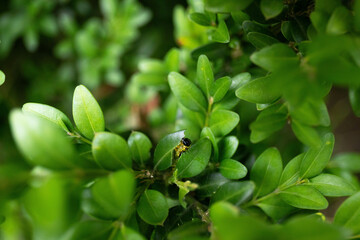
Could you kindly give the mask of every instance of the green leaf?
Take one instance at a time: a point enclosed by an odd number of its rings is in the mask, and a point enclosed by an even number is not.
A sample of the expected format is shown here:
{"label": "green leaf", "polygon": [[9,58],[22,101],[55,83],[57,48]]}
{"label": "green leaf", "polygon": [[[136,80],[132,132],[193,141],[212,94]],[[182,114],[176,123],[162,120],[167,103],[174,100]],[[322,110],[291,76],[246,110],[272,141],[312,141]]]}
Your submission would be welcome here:
{"label": "green leaf", "polygon": [[274,18],[275,17],[281,13],[284,7],[283,1],[281,0],[261,0],[260,5],[260,9],[266,19]]}
{"label": "green leaf", "polygon": [[210,128],[216,137],[224,136],[231,132],[237,125],[239,123],[240,119],[239,115],[236,113],[231,111],[219,109],[212,112],[210,118],[209,124]]}
{"label": "green leaf", "polygon": [[193,177],[201,173],[206,167],[209,161],[211,154],[211,142],[207,139],[201,139],[191,146],[186,152],[182,154],[178,161],[176,165],[176,169],[178,170],[178,178],[186,178]]}
{"label": "green leaf", "polygon": [[291,26],[290,21],[283,21],[281,25],[281,31],[283,35],[286,39],[290,41],[291,40],[293,40],[291,32],[291,28],[290,30]]}
{"label": "green leaf", "polygon": [[30,114],[23,113],[19,110],[13,110],[10,114],[10,122],[12,134],[18,147],[27,160],[32,164],[42,166],[47,168],[60,170],[63,169],[73,168],[75,165],[76,153],[74,147],[61,129],[43,118]]}
{"label": "green leaf", "polygon": [[297,208],[318,210],[325,209],[328,207],[328,203],[326,199],[319,191],[312,187],[308,186],[297,185],[286,189],[287,190],[282,190],[279,194],[282,199],[288,204]]}
{"label": "green leaf", "polygon": [[300,175],[299,170],[300,172],[300,166],[305,153],[301,153],[303,154],[298,155],[289,161],[287,165],[285,167],[282,173],[282,175],[279,182],[279,186],[286,186],[290,185],[294,183],[298,180],[300,179]]}
{"label": "green leaf", "polygon": [[271,103],[278,99],[281,95],[280,90],[275,88],[273,80],[271,75],[267,75],[269,76],[262,77],[252,80],[247,83],[246,83],[236,90],[236,96],[241,99],[249,102],[256,103]]}
{"label": "green leaf", "polygon": [[280,70],[285,67],[287,68],[290,66],[295,66],[300,62],[294,51],[288,46],[282,43],[278,43],[264,48],[256,52],[251,55],[250,60],[255,64],[271,72],[275,71]]}
{"label": "green leaf", "polygon": [[206,112],[206,110],[205,110],[207,106],[206,100],[200,89],[192,82],[180,74],[175,72],[171,72],[168,77],[170,87],[172,91],[180,103],[186,107],[187,108],[194,111],[201,112]]}
{"label": "green leaf", "polygon": [[226,76],[227,77],[224,77],[217,79],[210,90],[210,94],[213,98],[213,102],[217,102],[223,99],[224,95],[225,96],[229,89],[231,85],[231,78]]}
{"label": "green leaf", "polygon": [[174,71],[179,71],[180,57],[180,53],[179,49],[173,48],[172,49],[168,51],[165,57],[165,63],[169,72]]}
{"label": "green leaf", "polygon": [[142,220],[143,220],[147,223],[153,225],[162,225],[163,223],[166,219],[168,215],[169,210],[168,205],[166,199],[163,194],[155,190],[146,190],[141,196],[139,201],[137,205],[137,211]]}
{"label": "green leaf", "polygon": [[299,106],[295,106],[297,107],[290,106],[290,115],[295,119],[304,124],[312,126],[329,126],[330,124],[330,118],[327,109],[326,104],[321,100],[317,100],[307,99],[309,100],[302,102],[304,103]]}
{"label": "green leaf", "polygon": [[0,69],[0,87],[5,81],[5,75]]}
{"label": "green leaf", "polygon": [[241,26],[243,23],[245,21],[250,19],[249,15],[242,11],[231,11],[231,15],[234,21]]}
{"label": "green leaf", "polygon": [[265,213],[273,219],[277,221],[283,218],[293,212],[295,208],[291,206],[282,200],[278,195],[275,195],[271,197],[264,200],[257,204],[257,206],[261,208]]}
{"label": "green leaf", "polygon": [[250,32],[247,34],[247,38],[250,43],[254,46],[259,49],[266,47],[280,42],[278,40],[272,37],[262,33],[254,32]]}
{"label": "green leaf", "polygon": [[93,240],[108,239],[111,234],[113,228],[110,222],[100,221],[91,220],[87,220],[78,223],[68,232],[65,235],[64,239],[70,240],[89,239]]}
{"label": "green leaf", "polygon": [[[201,240],[200,236],[198,235],[203,235],[207,236],[208,230],[208,226],[206,223],[199,220],[194,220],[185,223],[177,228],[173,230],[168,234],[167,239],[170,240],[181,240],[186,239]],[[198,237],[200,238],[195,238]]]}
{"label": "green leaf", "polygon": [[211,197],[217,190],[220,186],[230,181],[226,178],[220,173],[218,172],[214,172],[207,175],[200,179],[199,186],[197,189],[197,193],[199,193],[199,196],[204,197]]}
{"label": "green leaf", "polygon": [[154,169],[160,170],[164,170],[170,167],[172,163],[172,161],[174,149],[180,142],[183,137],[185,137],[184,132],[185,131],[180,131],[173,133],[166,136],[160,140],[155,149],[154,156]]}
{"label": "green leaf", "polygon": [[239,179],[244,178],[247,174],[247,168],[241,163],[235,160],[231,159],[225,159],[221,161],[219,169],[220,169],[221,174],[225,177],[229,179]]}
{"label": "green leaf", "polygon": [[211,21],[210,17],[206,14],[198,12],[194,12],[189,14],[189,18],[194,22],[200,25],[205,26],[211,26]]}
{"label": "green leaf", "polygon": [[228,29],[224,20],[220,20],[218,25],[216,29],[212,30],[210,33],[210,40],[221,43],[227,43],[230,41],[230,37]]}
{"label": "green leaf", "polygon": [[132,157],[136,163],[137,163],[141,166],[145,166],[145,162],[146,164],[150,158],[150,151],[152,147],[152,144],[149,138],[144,134],[140,132],[134,131],[133,131],[129,137],[128,139],[128,143]]}
{"label": "green leaf", "polygon": [[310,17],[312,24],[316,30],[317,32],[321,33],[325,33],[326,27],[328,20],[328,16],[323,12],[319,11],[315,11],[310,14]]}
{"label": "green leaf", "polygon": [[168,72],[167,68],[162,61],[161,61],[157,59],[144,59],[139,62],[138,67],[141,73],[152,73],[163,74],[167,74]]}
{"label": "green leaf", "polygon": [[219,161],[219,151],[216,139],[212,131],[209,127],[204,127],[201,132],[200,136],[202,137],[200,138],[204,137],[208,138],[211,142],[214,150],[214,161],[217,162]]}
{"label": "green leaf", "polygon": [[244,0],[240,1],[234,0],[224,0],[226,1],[220,0],[205,0],[205,9],[211,12],[219,13],[220,12],[230,12],[242,10],[246,8],[253,0]]}
{"label": "green leaf", "polygon": [[243,181],[241,182],[229,182],[224,184],[219,188],[211,199],[211,204],[212,204],[219,201],[227,201],[237,206],[241,205],[243,203],[249,199],[253,193],[255,188],[255,184],[251,181]]}
{"label": "green leaf", "polygon": [[256,160],[251,170],[250,175],[250,179],[255,182],[256,186],[255,192],[256,196],[262,196],[267,194],[275,190],[278,185],[281,176],[282,170],[282,160],[279,151],[275,148],[269,148],[263,152]]}
{"label": "green leaf", "polygon": [[117,170],[123,168],[127,169],[131,169],[132,164],[130,151],[126,141],[120,136],[116,134],[108,132],[99,132],[96,133],[92,143],[92,151],[94,158],[99,165],[105,169],[110,170]]}
{"label": "green leaf", "polygon": [[214,77],[210,62],[206,56],[207,55],[201,55],[198,60],[197,67],[197,80],[198,84],[205,95],[206,95],[208,99],[210,95],[210,89],[211,91],[212,87],[214,81]]}
{"label": "green leaf", "polygon": [[300,141],[306,145],[316,147],[320,145],[321,143],[321,139],[319,135],[315,129],[300,122],[294,119],[293,119],[291,123],[291,126],[293,131],[295,135]]}
{"label": "green leaf", "polygon": [[357,117],[360,117],[360,88],[355,89],[354,87],[353,89],[349,89],[349,97],[350,103],[354,113]]}
{"label": "green leaf", "polygon": [[147,239],[138,232],[128,227],[123,225],[118,233],[116,238],[114,239],[121,240],[126,240],[130,239],[135,240],[145,240]]}
{"label": "green leaf", "polygon": [[232,157],[235,153],[239,145],[239,140],[234,136],[226,136],[226,137],[222,139],[219,143],[220,154],[219,158],[222,159],[228,159]]}
{"label": "green leaf", "polygon": [[341,169],[356,173],[360,172],[360,154],[358,153],[343,153],[336,155],[333,160],[329,163],[329,166],[334,167],[341,168]]}
{"label": "green leaf", "polygon": [[105,127],[104,117],[101,109],[99,105],[96,100],[87,88],[82,85],[80,85],[75,88],[73,99],[73,117],[76,125],[80,132],[87,138],[92,139],[97,131],[98,132],[104,131]]}
{"label": "green leaf", "polygon": [[53,107],[44,104],[34,103],[27,103],[23,105],[22,110],[24,112],[29,112],[48,120],[53,123],[59,126],[67,132],[72,132],[73,130],[73,126],[71,122],[67,116],[64,113],[57,109]]}
{"label": "green leaf", "polygon": [[98,179],[91,188],[91,193],[94,200],[98,205],[102,211],[103,211],[114,219],[118,219],[119,218],[123,219],[127,216],[133,197],[135,189],[135,178],[129,171],[125,170],[121,170],[104,177]]}
{"label": "green leaf", "polygon": [[347,32],[351,29],[352,19],[353,18],[351,13],[347,8],[343,6],[338,6],[334,11],[331,16],[329,20],[326,28],[326,32],[330,34],[339,35],[343,34]]}
{"label": "green leaf", "polygon": [[360,5],[359,1],[355,1],[354,4],[354,8],[353,6],[354,12],[354,26],[356,31],[359,32],[360,30]]}
{"label": "green leaf", "polygon": [[320,174],[327,164],[330,159],[333,150],[334,144],[335,138],[334,140],[334,135],[331,133],[329,133],[324,136],[322,143],[320,147],[313,147],[308,150],[305,154],[303,159],[302,160],[300,168],[300,174],[301,178],[308,178],[313,177],[319,174]]}
{"label": "green leaf", "polygon": [[335,197],[346,196],[353,195],[351,194],[355,193],[355,189],[347,182],[344,179],[332,174],[322,174],[310,179],[310,182],[306,184],[315,188],[325,196]]}
{"label": "green leaf", "polygon": [[160,88],[161,86],[166,84],[166,80],[167,71],[164,73],[149,72],[147,73],[138,73],[132,76],[132,77],[131,81],[139,87],[145,86],[149,86],[156,87]]}
{"label": "green leaf", "polygon": [[343,226],[348,229],[352,231],[353,235],[359,234],[360,232],[360,224],[359,226],[360,218],[360,192],[358,192],[344,201],[338,209],[336,213],[334,218],[334,222],[335,224]]}

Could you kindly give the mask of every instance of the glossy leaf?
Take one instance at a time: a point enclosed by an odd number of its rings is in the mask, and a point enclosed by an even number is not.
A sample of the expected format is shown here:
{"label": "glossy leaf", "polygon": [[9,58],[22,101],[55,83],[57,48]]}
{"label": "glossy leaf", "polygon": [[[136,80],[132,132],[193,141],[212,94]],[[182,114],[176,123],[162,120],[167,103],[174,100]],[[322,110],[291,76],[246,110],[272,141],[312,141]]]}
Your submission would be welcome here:
{"label": "glossy leaf", "polygon": [[280,42],[276,39],[272,37],[262,33],[255,32],[251,32],[247,34],[247,38],[250,43],[254,46],[259,49],[261,49],[265,47],[270,46],[276,43],[278,43]]}
{"label": "glossy leaf", "polygon": [[213,41],[221,43],[227,43],[230,41],[230,37],[228,29],[225,22],[226,21],[220,20],[218,25],[217,28],[210,33],[210,39]]}
{"label": "glossy leaf", "polygon": [[351,195],[355,193],[355,189],[348,183],[343,179],[335,175],[329,174],[322,174],[310,179],[310,182],[306,184],[315,188],[325,196],[335,197],[342,196],[347,196]]}
{"label": "glossy leaf", "polygon": [[211,155],[211,142],[207,139],[200,139],[189,148],[186,152],[182,154],[176,166],[178,173],[178,178],[186,178],[193,177],[199,174],[204,170],[208,163]]}
{"label": "glossy leaf", "polygon": [[214,135],[218,137],[227,135],[230,132],[237,126],[240,120],[240,118],[238,114],[234,112],[226,110],[222,110],[220,109],[213,112],[212,112],[210,117],[209,126],[212,131]]}
{"label": "glossy leaf", "polygon": [[209,139],[212,145],[214,152],[214,161],[217,162],[219,161],[219,150],[216,139],[212,131],[209,127],[204,127],[201,132],[200,137],[201,135],[201,138],[205,137]]}
{"label": "glossy leaf", "polygon": [[87,88],[82,85],[80,85],[75,88],[73,99],[73,116],[76,126],[83,135],[91,140],[93,138],[95,133],[98,132],[104,131],[105,127],[104,117],[101,109],[99,105],[96,100]]}
{"label": "glossy leaf", "polygon": [[301,123],[294,119],[293,119],[291,123],[291,126],[294,133],[297,138],[303,143],[309,146],[317,147],[317,146],[321,145],[321,139],[319,135],[315,129],[311,127]]}
{"label": "glossy leaf", "polygon": [[353,234],[355,235],[360,233],[360,224],[359,226],[360,218],[360,192],[358,192],[344,201],[341,206],[340,206],[336,212],[334,219],[334,223],[338,225],[344,226],[346,228],[352,231]]}
{"label": "glossy leaf", "polygon": [[192,82],[187,79],[183,76],[178,73],[174,72],[173,72],[169,74],[168,78],[170,87],[172,91],[180,103],[186,107],[187,108],[194,111],[201,112],[205,112],[207,105],[205,98],[200,89]]}
{"label": "glossy leaf", "polygon": [[155,190],[146,190],[141,196],[137,205],[137,211],[142,220],[143,220],[147,223],[153,225],[162,225],[166,218],[167,218],[168,214],[169,211],[168,206],[166,199],[163,194]]}
{"label": "glossy leaf", "polygon": [[74,167],[75,165],[76,154],[73,146],[63,131],[52,123],[40,117],[33,115],[23,113],[19,110],[13,110],[10,114],[10,121],[12,134],[18,147],[27,160],[32,164],[41,166],[52,169],[65,169]]}
{"label": "glossy leaf", "polygon": [[210,91],[212,88],[214,80],[214,77],[210,62],[206,56],[207,55],[201,55],[198,60],[197,67],[197,81],[200,87],[204,94],[205,95],[206,95],[208,99],[210,95]]}
{"label": "glossy leaf", "polygon": [[246,176],[247,174],[247,168],[241,163],[235,160],[231,159],[225,159],[221,161],[219,169],[220,169],[221,174],[225,177],[229,179],[240,179]]}
{"label": "glossy leaf", "polygon": [[237,206],[241,205],[243,203],[251,197],[255,188],[255,184],[251,181],[242,181],[240,182],[229,182],[224,184],[219,188],[211,199],[212,204],[219,201],[227,201]]}
{"label": "glossy leaf", "polygon": [[203,177],[199,183],[199,187],[198,187],[197,191],[201,197],[209,197],[213,195],[217,190],[220,186],[230,181],[222,175],[222,174],[218,172],[216,172],[206,175],[204,178]]}
{"label": "glossy leaf", "polygon": [[263,152],[256,160],[251,170],[250,175],[250,179],[256,184],[256,188],[255,192],[257,196],[262,196],[271,192],[276,188],[279,182],[281,176],[282,170],[282,160],[279,151],[275,148],[269,148]]}
{"label": "glossy leaf", "polygon": [[94,158],[99,165],[104,168],[110,170],[117,170],[123,168],[130,169],[132,165],[131,154],[128,146],[126,141],[120,136],[116,134],[108,132],[100,132],[95,134],[92,145],[92,151]]}
{"label": "glossy leaf", "polygon": [[265,213],[273,219],[277,221],[283,218],[291,213],[296,209],[282,200],[278,195],[275,195],[271,197],[264,200],[257,204],[257,206],[261,208]]}
{"label": "glossy leaf", "polygon": [[350,103],[354,113],[357,117],[360,117],[360,88],[356,89],[354,88],[349,90],[349,97]]}
{"label": "glossy leaf", "polygon": [[210,90],[210,94],[213,98],[213,102],[217,102],[223,99],[223,98],[229,89],[231,85],[231,78],[229,77],[223,77],[218,79],[217,79],[213,85]]}
{"label": "glossy leaf", "polygon": [[279,183],[280,186],[287,186],[294,183],[298,180],[300,179],[300,166],[303,158],[305,154],[303,153],[299,155],[298,155],[289,161],[287,165],[285,167],[282,173]]}
{"label": "glossy leaf", "polygon": [[334,135],[331,133],[329,133],[324,136],[322,143],[320,147],[313,147],[308,150],[305,154],[303,159],[302,160],[300,168],[300,174],[301,178],[308,178],[313,177],[319,174],[320,174],[327,164],[331,157],[334,145]]}
{"label": "glossy leaf", "polygon": [[298,185],[299,186],[294,186],[281,191],[279,195],[286,203],[297,208],[318,210],[325,209],[328,207],[328,203],[326,199],[319,191],[312,187],[308,186],[304,186]]}
{"label": "glossy leaf", "polygon": [[226,137],[222,139],[219,143],[220,154],[219,158],[222,159],[228,159],[232,157],[235,153],[239,145],[239,140],[234,136],[226,136]]}
{"label": "glossy leaf", "polygon": [[194,13],[189,14],[189,18],[196,23],[203,26],[211,26],[211,20],[209,16],[203,13],[198,12],[194,12]]}
{"label": "glossy leaf", "polygon": [[170,167],[172,163],[173,153],[174,149],[180,142],[183,137],[185,137],[184,132],[185,131],[179,131],[168,135],[161,139],[155,149],[154,156],[154,169],[160,170],[164,170]]}
{"label": "glossy leaf", "polygon": [[284,7],[283,1],[281,0],[261,0],[260,5],[260,9],[266,19],[269,19],[275,17],[281,13]]}
{"label": "glossy leaf", "polygon": [[53,107],[44,104],[34,103],[27,103],[23,105],[22,110],[24,112],[29,112],[37,115],[43,118],[52,122],[58,126],[59,126],[67,132],[69,132],[73,131],[73,126],[71,122],[67,116],[64,113],[57,109]]}
{"label": "glossy leaf", "polygon": [[5,75],[0,69],[0,87],[5,81]]}
{"label": "glossy leaf", "polygon": [[128,139],[128,143],[132,157],[136,163],[137,163],[141,166],[144,166],[146,162],[147,163],[150,158],[150,151],[152,147],[152,144],[149,138],[144,134],[140,132],[134,131],[133,131],[129,137]]}
{"label": "glossy leaf", "polygon": [[308,101],[304,101],[300,106],[294,107],[290,106],[290,113],[293,118],[304,124],[311,126],[329,126],[330,124],[330,118],[328,113],[327,108],[324,102],[320,100],[313,100],[309,99]]}

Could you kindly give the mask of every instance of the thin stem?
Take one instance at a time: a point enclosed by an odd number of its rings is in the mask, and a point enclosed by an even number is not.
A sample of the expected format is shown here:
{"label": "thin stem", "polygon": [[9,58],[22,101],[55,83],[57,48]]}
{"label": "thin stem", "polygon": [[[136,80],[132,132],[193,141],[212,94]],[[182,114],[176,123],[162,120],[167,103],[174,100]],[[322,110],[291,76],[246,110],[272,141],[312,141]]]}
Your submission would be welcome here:
{"label": "thin stem", "polygon": [[211,224],[211,221],[209,217],[208,211],[206,209],[208,208],[190,196],[186,196],[185,198],[188,203],[190,203],[191,207],[193,207],[196,212],[201,216],[202,221],[206,222],[207,224]]}
{"label": "thin stem", "polygon": [[91,141],[87,139],[82,136],[77,132],[71,133],[73,132],[68,132],[67,134],[72,137],[76,138],[81,141],[90,145],[92,145],[92,142]]}

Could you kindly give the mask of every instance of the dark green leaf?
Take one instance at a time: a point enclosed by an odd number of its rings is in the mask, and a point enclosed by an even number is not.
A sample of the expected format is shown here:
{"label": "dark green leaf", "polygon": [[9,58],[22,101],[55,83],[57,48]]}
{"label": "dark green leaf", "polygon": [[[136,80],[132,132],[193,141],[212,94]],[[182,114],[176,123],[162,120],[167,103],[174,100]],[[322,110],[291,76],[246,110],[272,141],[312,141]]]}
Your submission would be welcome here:
{"label": "dark green leaf", "polygon": [[174,149],[180,142],[183,137],[185,137],[184,132],[185,131],[179,131],[168,135],[161,139],[155,149],[154,156],[154,169],[160,170],[164,170],[170,167],[172,163],[173,153]]}
{"label": "dark green leaf", "polygon": [[344,201],[337,211],[334,218],[334,222],[335,224],[343,226],[348,229],[351,230],[354,235],[359,234],[360,232],[360,224],[359,226],[360,218],[360,192],[358,192]]}
{"label": "dark green leaf", "polygon": [[307,125],[314,126],[329,126],[330,124],[330,118],[327,109],[326,105],[323,101],[319,100],[313,100],[309,99],[309,100],[302,102],[304,103],[299,106],[295,107],[290,106],[290,113],[292,117],[293,118]]}
{"label": "dark green leaf", "polygon": [[66,233],[64,239],[71,240],[75,240],[84,239],[93,240],[108,239],[112,231],[112,226],[110,222],[98,221],[92,220],[88,220],[86,221],[80,222],[73,227],[70,231]]}
{"label": "dark green leaf", "polygon": [[275,190],[278,185],[281,176],[282,170],[282,160],[279,151],[275,148],[269,148],[263,152],[256,160],[251,170],[250,175],[250,179],[255,182],[256,186],[256,191],[255,189],[256,196],[262,196],[267,194]]}
{"label": "dark green leaf", "polygon": [[222,175],[227,178],[230,179],[240,179],[246,176],[247,172],[248,172],[246,167],[241,163],[235,160],[231,159],[226,159],[222,160],[219,168]]}
{"label": "dark green leaf", "polygon": [[200,185],[197,190],[198,193],[203,197],[209,197],[213,195],[217,190],[220,186],[230,181],[222,175],[222,174],[218,172],[214,172],[204,177],[199,184]]}
{"label": "dark green leaf", "polygon": [[82,85],[80,85],[75,88],[73,99],[73,117],[76,125],[80,132],[87,138],[92,139],[97,131],[98,132],[104,131],[105,127],[104,117],[101,109],[99,105],[96,100],[87,88]]}
{"label": "dark green leaf", "polygon": [[292,41],[292,37],[290,28],[291,26],[289,25],[291,25],[289,21],[283,21],[281,25],[281,31],[283,35],[286,39],[290,41],[291,39]]}
{"label": "dark green leaf", "polygon": [[360,117],[360,88],[356,89],[354,88],[349,90],[349,97],[350,103],[354,113],[357,117]]}
{"label": "dark green leaf", "polygon": [[211,155],[211,142],[207,139],[201,139],[191,146],[190,149],[183,153],[179,159],[176,167],[178,171],[178,178],[186,178],[193,177],[199,174],[204,170],[208,163]]}
{"label": "dark green leaf", "polygon": [[275,195],[271,197],[264,200],[257,204],[257,206],[261,208],[266,214],[272,218],[277,221],[283,218],[293,212],[295,208],[291,206],[282,200],[278,195]]}
{"label": "dark green leaf", "polygon": [[227,43],[230,41],[230,37],[228,29],[226,25],[225,21],[221,20],[220,21],[216,29],[212,30],[210,33],[210,39],[213,41],[221,43]]}
{"label": "dark green leaf", "polygon": [[201,55],[198,60],[197,67],[197,80],[198,84],[205,95],[206,95],[208,99],[210,95],[210,91],[212,88],[214,80],[214,77],[210,62],[206,56],[207,55]]}
{"label": "dark green leaf", "polygon": [[223,98],[229,89],[231,85],[231,78],[229,77],[223,77],[221,78],[216,80],[210,90],[210,94],[213,98],[213,102],[217,102],[223,99]]}
{"label": "dark green leaf", "polygon": [[169,210],[168,205],[166,199],[163,194],[155,190],[146,190],[141,196],[137,206],[137,211],[142,220],[143,220],[147,223],[153,225],[162,225],[163,223],[166,219],[168,215]]}
{"label": "dark green leaf", "polygon": [[126,141],[120,136],[116,134],[108,132],[100,132],[95,134],[92,145],[92,151],[94,158],[99,165],[104,168],[110,170],[117,170],[123,168],[130,169],[132,165],[131,154],[128,146]]}
{"label": "dark green leaf", "polygon": [[325,196],[335,197],[344,196],[348,196],[354,193],[355,193],[355,189],[347,182],[343,179],[335,175],[329,174],[322,174],[310,179],[310,182],[306,184],[315,188]]}
{"label": "dark green leaf", "polygon": [[150,151],[152,147],[152,144],[149,138],[144,134],[140,132],[134,131],[133,131],[129,137],[128,139],[128,143],[132,157],[136,163],[137,162],[140,166],[144,166],[146,162],[150,159]]}
{"label": "dark green leaf", "polygon": [[330,159],[333,150],[334,144],[335,138],[334,140],[334,135],[331,133],[329,133],[324,136],[322,143],[320,147],[313,147],[308,150],[305,154],[303,159],[302,160],[300,168],[300,177],[303,178],[308,178],[313,177],[319,174],[320,174],[327,164]]}
{"label": "dark green leaf", "polygon": [[249,199],[253,193],[255,186],[255,184],[251,181],[244,181],[240,182],[229,182],[224,184],[219,188],[211,199],[212,204],[219,201],[227,201],[237,206],[241,205],[243,203]]}
{"label": "dark green leaf", "polygon": [[297,121],[298,120],[293,119],[291,123],[291,126],[294,133],[297,138],[303,143],[309,146],[317,147],[318,146],[321,144],[321,139],[319,135],[315,129],[302,123]]}
{"label": "dark green leaf", "polygon": [[281,0],[261,0],[260,5],[261,12],[262,12],[266,19],[269,19],[275,17],[281,13],[284,7],[283,1]]}
{"label": "dark green leaf", "polygon": [[205,112],[205,110],[207,106],[206,100],[200,89],[192,82],[180,74],[175,72],[171,72],[168,77],[170,87],[172,91],[180,103],[186,107],[187,108],[194,111],[201,112]]}
{"label": "dark green leaf", "polygon": [[194,12],[189,15],[189,18],[196,23],[203,26],[211,26],[211,20],[209,16],[203,13],[198,12]]}
{"label": "dark green leaf", "polygon": [[231,111],[218,109],[212,112],[210,118],[209,124],[210,128],[216,137],[224,136],[226,135],[230,132],[236,127],[240,120],[239,115],[236,113]]}
{"label": "dark green leaf", "polygon": [[246,8],[253,0],[243,0],[239,2],[240,1],[234,0],[224,0],[226,1],[220,0],[206,0],[205,2],[205,6],[206,10],[217,13],[220,12],[230,12],[242,10]]}
{"label": "dark green leaf", "polygon": [[209,59],[212,60],[216,60],[216,59],[224,57],[228,52],[228,50],[229,50],[227,45],[220,43],[213,42],[199,47],[195,49],[191,52],[191,57],[195,60],[197,60],[201,54],[206,54]]}
{"label": "dark green leaf", "polygon": [[233,19],[237,24],[242,25],[244,21],[248,20],[250,19],[249,15],[242,11],[231,11],[231,15]]}
{"label": "dark green leaf", "polygon": [[209,127],[204,127],[201,132],[201,137],[205,137],[209,139],[210,140],[214,150],[214,161],[217,162],[219,161],[219,151],[216,139],[212,131]]}
{"label": "dark green leaf", "polygon": [[327,15],[323,12],[319,11],[315,11],[311,13],[310,17],[312,24],[316,30],[316,31],[320,33],[324,33],[326,29],[326,24],[327,26],[328,19]]}
{"label": "dark green leaf", "polygon": [[308,186],[297,185],[286,189],[287,190],[282,190],[280,193],[280,197],[288,204],[297,208],[308,209],[312,209],[316,210],[325,209],[328,207],[328,203],[326,199],[319,191],[312,187]]}
{"label": "dark green leaf", "polygon": [[204,222],[197,220],[193,220],[195,221],[190,221],[173,230],[168,234],[167,239],[170,240],[174,240],[193,239],[198,239],[195,237],[202,235],[206,235],[208,231],[208,225]]}
{"label": "dark green leaf", "polygon": [[276,39],[272,37],[262,33],[255,32],[251,32],[247,34],[248,41],[257,48],[260,49],[264,48],[265,47],[270,46],[276,43],[278,43],[280,42]]}

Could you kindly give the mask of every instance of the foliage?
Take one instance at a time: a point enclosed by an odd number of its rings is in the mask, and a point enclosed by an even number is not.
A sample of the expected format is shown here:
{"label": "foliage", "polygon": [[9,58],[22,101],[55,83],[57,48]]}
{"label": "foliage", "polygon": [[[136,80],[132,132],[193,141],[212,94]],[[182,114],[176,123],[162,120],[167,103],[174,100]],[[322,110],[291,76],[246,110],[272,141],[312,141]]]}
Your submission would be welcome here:
{"label": "foliage", "polygon": [[[189,0],[187,9],[180,5],[174,8],[175,39],[179,47],[170,49],[162,60],[151,58],[141,59],[138,70],[126,84],[124,97],[119,107],[124,113],[117,124],[109,124],[105,103],[99,103],[87,87],[78,84],[73,93],[72,120],[57,108],[38,103],[25,103],[21,109],[13,109],[9,115],[12,137],[27,163],[0,165],[0,210],[1,238],[8,239],[248,239],[360,239],[360,187],[357,175],[360,171],[360,154],[351,152],[343,152],[332,158],[336,142],[326,100],[337,86],[347,89],[354,113],[359,116],[360,70],[360,2],[331,0],[280,1],[274,0],[213,0],[195,1]],[[100,9],[104,19],[91,18],[78,30],[73,18],[64,15],[64,38],[56,48],[55,54],[67,65],[76,57],[80,81],[93,90],[100,84],[100,74],[104,74],[106,83],[119,87],[123,79],[119,69],[119,59],[127,45],[136,35],[136,28],[146,22],[149,13],[135,1],[102,0]],[[32,20],[38,13],[29,12],[29,21],[7,38],[23,37],[27,49],[34,51],[38,47],[37,34],[45,30],[41,27],[48,15],[55,5],[38,0],[31,4],[38,4],[46,9],[39,21]],[[13,11],[0,17],[0,29],[22,6],[22,1],[14,1]],[[336,210],[333,205],[335,197],[348,197]],[[183,138],[190,138],[191,146],[184,145]],[[336,211],[333,219],[325,209]],[[118,23],[123,22],[124,29],[118,31]],[[0,83],[4,82],[4,74],[0,71]],[[93,46],[103,44],[101,50]]]}

